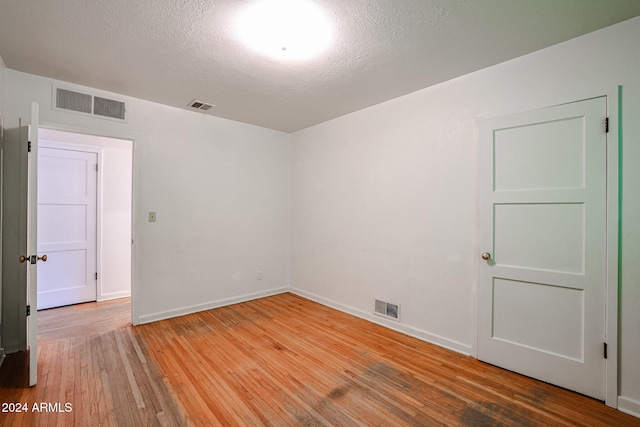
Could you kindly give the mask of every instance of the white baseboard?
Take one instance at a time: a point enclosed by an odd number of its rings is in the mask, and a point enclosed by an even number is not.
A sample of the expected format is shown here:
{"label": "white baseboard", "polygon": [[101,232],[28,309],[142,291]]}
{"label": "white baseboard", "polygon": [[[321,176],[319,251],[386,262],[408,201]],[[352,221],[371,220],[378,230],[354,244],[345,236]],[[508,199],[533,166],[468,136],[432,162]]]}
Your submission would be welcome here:
{"label": "white baseboard", "polygon": [[239,303],[288,292],[288,288],[284,287],[276,289],[244,295],[236,297],[194,305],[173,310],[155,313],[147,315],[139,316],[137,320],[136,325],[149,323],[157,321],[194,313],[221,307]]}
{"label": "white baseboard", "polygon": [[6,355],[12,354],[27,349],[22,346],[21,346],[19,342],[7,343],[6,342],[2,344],[4,344],[4,348],[3,353]]}
{"label": "white baseboard", "polygon": [[640,401],[635,400],[621,396],[618,396],[618,410],[627,414],[640,418]]}
{"label": "white baseboard", "polygon": [[116,299],[122,298],[131,297],[131,291],[124,291],[122,292],[118,292],[106,294],[99,295],[97,298],[98,303],[99,302]]}
{"label": "white baseboard", "polygon": [[327,299],[311,293],[290,287],[289,292],[311,300],[323,305],[327,306],[388,328],[427,342],[467,355],[471,355],[471,346],[466,345],[428,332],[392,321],[388,321],[371,313]]}

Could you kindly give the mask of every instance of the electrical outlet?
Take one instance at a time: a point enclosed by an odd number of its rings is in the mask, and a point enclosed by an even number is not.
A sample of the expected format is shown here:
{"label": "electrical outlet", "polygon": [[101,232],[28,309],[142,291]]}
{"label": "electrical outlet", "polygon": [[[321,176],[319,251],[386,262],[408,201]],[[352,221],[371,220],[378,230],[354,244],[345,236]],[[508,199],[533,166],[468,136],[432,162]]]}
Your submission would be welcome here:
{"label": "electrical outlet", "polygon": [[263,276],[263,274],[261,270],[257,270],[256,276],[256,280],[262,280]]}
{"label": "electrical outlet", "polygon": [[148,214],[148,222],[156,222],[156,212],[151,212],[151,210]]}

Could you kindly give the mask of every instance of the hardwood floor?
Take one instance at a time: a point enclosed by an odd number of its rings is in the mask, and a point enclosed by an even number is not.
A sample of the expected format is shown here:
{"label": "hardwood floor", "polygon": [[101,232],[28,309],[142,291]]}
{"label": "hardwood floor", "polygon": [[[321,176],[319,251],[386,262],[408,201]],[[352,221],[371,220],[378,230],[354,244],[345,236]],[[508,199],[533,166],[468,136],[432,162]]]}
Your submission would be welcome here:
{"label": "hardwood floor", "polygon": [[42,345],[53,341],[84,336],[117,329],[131,324],[131,313],[130,298],[122,298],[98,303],[94,302],[38,311],[38,344]]}
{"label": "hardwood floor", "polygon": [[[19,403],[28,412],[16,413],[0,412],[0,426],[35,426],[58,425],[101,426],[186,425],[185,418],[165,386],[163,379],[153,363],[148,363],[141,351],[130,325],[130,302],[128,298],[99,303],[89,303],[38,312],[38,384],[32,388],[28,387],[28,353],[9,355],[0,369],[0,403],[12,404]],[[15,411],[14,405],[3,409]]]}
{"label": "hardwood floor", "polygon": [[[83,334],[85,307],[69,307],[70,313],[47,313],[49,329],[43,327],[39,355],[39,385],[28,389],[20,376],[25,370],[24,357],[10,356],[0,370],[0,402],[40,403],[49,402],[71,403],[71,413],[0,414],[0,425],[107,425],[130,426],[155,425],[201,425],[408,426],[455,425],[476,426],[495,425],[540,426],[559,425],[610,426],[640,425],[640,420],[611,409],[593,399],[500,369],[314,303],[290,293],[135,327],[114,322],[113,329]],[[55,321],[76,319],[67,339]]]}

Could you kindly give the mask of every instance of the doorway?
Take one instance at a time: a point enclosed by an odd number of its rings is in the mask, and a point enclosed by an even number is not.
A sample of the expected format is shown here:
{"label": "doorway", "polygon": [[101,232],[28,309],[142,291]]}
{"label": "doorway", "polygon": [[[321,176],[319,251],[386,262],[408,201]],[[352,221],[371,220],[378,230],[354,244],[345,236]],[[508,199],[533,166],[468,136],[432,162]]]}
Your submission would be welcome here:
{"label": "doorway", "polygon": [[39,231],[38,252],[48,253],[47,262],[38,264],[38,309],[51,308],[91,301],[103,301],[131,296],[132,168],[133,142],[129,140],[110,138],[42,128],[39,136],[41,148],[39,155],[39,191],[42,195],[38,212],[38,227]]}
{"label": "doorway", "polygon": [[607,359],[607,343],[615,352],[616,340],[611,330],[617,327],[609,321],[616,314],[606,302],[616,290],[617,279],[611,277],[611,262],[617,262],[611,255],[610,249],[617,246],[617,233],[613,233],[612,218],[617,217],[616,181],[611,178],[617,176],[616,161],[615,137],[608,138],[608,98],[603,96],[528,112],[493,118],[482,122],[480,149],[480,264],[478,320],[478,358],[489,363],[585,394],[610,404],[615,381],[609,381],[616,371],[615,358]]}

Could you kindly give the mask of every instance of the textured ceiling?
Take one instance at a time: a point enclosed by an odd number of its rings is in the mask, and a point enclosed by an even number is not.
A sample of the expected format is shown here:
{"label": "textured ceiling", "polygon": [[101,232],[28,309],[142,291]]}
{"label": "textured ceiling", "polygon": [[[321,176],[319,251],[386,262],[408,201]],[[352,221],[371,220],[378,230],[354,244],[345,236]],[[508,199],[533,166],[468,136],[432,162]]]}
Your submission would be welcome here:
{"label": "textured ceiling", "polygon": [[0,55],[8,68],[110,91],[183,108],[194,98],[215,104],[208,114],[289,132],[301,129],[342,115],[566,40],[639,15],[640,0],[317,0],[315,4],[323,8],[332,25],[333,44],[319,56],[306,62],[278,61],[255,54],[239,41],[233,28],[238,12],[252,2],[247,0],[0,0]]}

